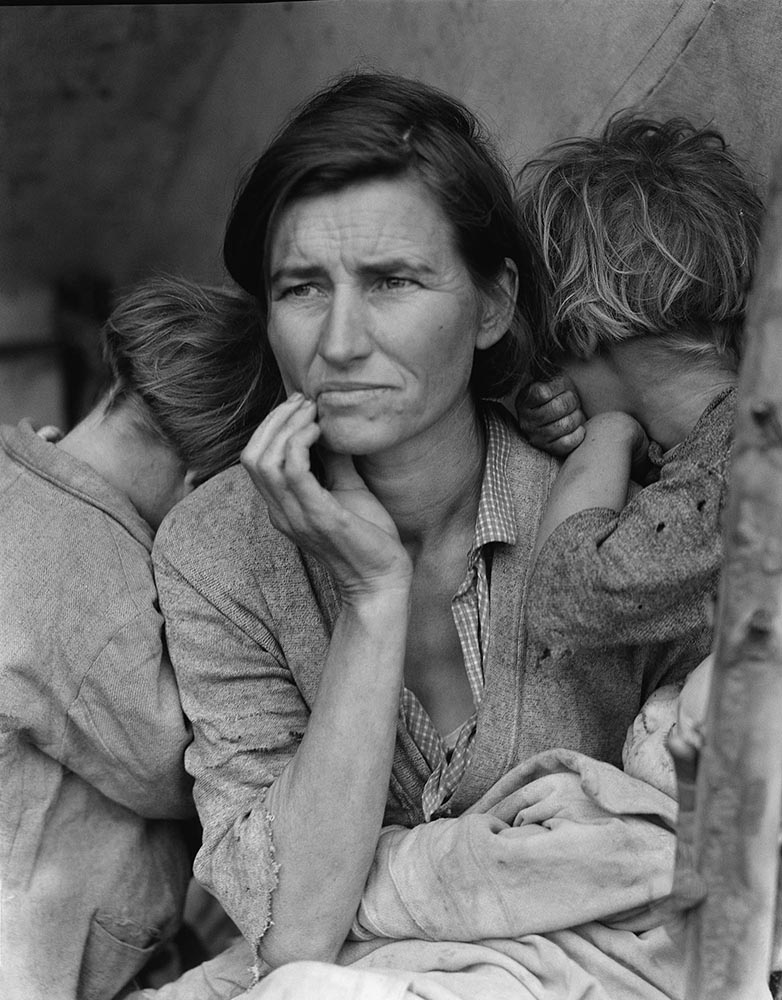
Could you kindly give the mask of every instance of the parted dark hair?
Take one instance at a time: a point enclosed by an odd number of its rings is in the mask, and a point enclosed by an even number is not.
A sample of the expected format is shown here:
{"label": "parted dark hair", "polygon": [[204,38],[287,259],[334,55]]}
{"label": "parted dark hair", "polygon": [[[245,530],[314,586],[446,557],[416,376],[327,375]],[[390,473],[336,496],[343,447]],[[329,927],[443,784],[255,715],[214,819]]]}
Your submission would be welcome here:
{"label": "parted dark hair", "polygon": [[126,403],[133,408],[137,425],[172,448],[199,483],[235,463],[254,429],[283,397],[281,380],[263,334],[256,300],[237,289],[202,286],[180,277],[157,276],[135,286],[121,297],[101,331],[108,386],[103,402],[107,413]]}
{"label": "parted dark hair", "polygon": [[549,375],[566,353],[585,359],[609,344],[644,335],[661,336],[671,346],[695,358],[719,355],[734,368],[738,366],[745,307],[759,241],[762,203],[744,166],[715,128],[699,128],[680,116],[660,122],[626,110],[610,118],[600,138],[572,138],[553,144],[541,156],[524,166],[517,177],[520,215],[533,249],[540,293],[538,316],[532,325],[532,365],[537,374]]}
{"label": "parted dark hair", "polygon": [[496,399],[518,383],[525,361],[526,305],[524,297],[529,281],[529,255],[515,210],[512,179],[478,120],[462,103],[419,81],[380,73],[352,73],[343,76],[299,107],[241,181],[230,216],[223,246],[225,264],[231,276],[267,310],[270,247],[282,210],[298,199],[330,193],[364,180],[413,176],[427,187],[451,224],[457,247],[479,293],[496,296],[505,258],[513,259],[519,271],[520,294],[510,329],[492,349],[476,351],[472,380],[473,391],[479,396]]}

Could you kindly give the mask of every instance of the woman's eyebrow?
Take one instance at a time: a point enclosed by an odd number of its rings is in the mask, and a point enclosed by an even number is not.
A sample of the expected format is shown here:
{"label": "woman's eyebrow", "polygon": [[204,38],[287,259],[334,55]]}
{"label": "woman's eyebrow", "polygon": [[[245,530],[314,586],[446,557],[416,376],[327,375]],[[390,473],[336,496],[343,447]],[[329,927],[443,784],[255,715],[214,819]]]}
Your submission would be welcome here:
{"label": "woman's eyebrow", "polygon": [[291,280],[304,281],[312,279],[319,276],[323,273],[323,269],[314,265],[304,264],[284,264],[276,269],[271,273],[270,280],[271,284],[275,284],[282,280]]}
{"label": "woman's eyebrow", "polygon": [[360,274],[391,274],[397,272],[412,272],[424,276],[436,274],[436,269],[422,259],[412,259],[408,257],[388,257],[364,262],[357,269]]}

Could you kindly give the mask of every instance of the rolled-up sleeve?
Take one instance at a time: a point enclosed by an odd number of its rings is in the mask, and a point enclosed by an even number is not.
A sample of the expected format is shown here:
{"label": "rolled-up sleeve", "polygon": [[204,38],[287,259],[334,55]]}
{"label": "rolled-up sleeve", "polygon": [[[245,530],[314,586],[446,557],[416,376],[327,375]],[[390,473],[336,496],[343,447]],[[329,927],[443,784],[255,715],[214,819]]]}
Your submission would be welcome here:
{"label": "rolled-up sleeve", "polygon": [[[552,751],[537,758],[544,763],[558,758],[581,775],[584,810],[577,800],[542,824],[518,824],[523,811],[525,785],[540,772],[535,758],[515,769],[520,781],[515,789],[503,778],[507,795],[488,812],[471,812],[458,818],[438,820],[407,830],[394,826],[383,831],[353,929],[354,936],[466,941],[547,933],[596,920],[621,923],[627,929],[646,929],[665,919],[654,915],[671,890],[675,849],[674,802],[662,793],[608,765],[567,751]],[[565,773],[551,775],[554,781],[565,778]]]}

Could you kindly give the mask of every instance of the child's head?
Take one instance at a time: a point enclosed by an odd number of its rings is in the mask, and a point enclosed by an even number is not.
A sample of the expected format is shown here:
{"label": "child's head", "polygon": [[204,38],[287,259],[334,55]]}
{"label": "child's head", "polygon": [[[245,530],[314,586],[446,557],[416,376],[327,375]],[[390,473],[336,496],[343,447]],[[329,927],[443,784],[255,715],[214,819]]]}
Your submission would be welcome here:
{"label": "child's head", "polygon": [[521,215],[533,246],[541,289],[540,314],[532,334],[532,359],[536,377],[550,375],[563,357],[588,358],[612,345],[638,336],[653,335],[693,358],[718,357],[734,371],[738,364],[746,294],[751,281],[763,206],[741,164],[715,129],[699,128],[678,117],[661,123],[625,112],[612,117],[599,139],[577,138],[561,141],[523,168],[519,176]]}
{"label": "child's head", "polygon": [[142,282],[120,300],[102,330],[104,356],[109,372],[109,386],[103,403],[107,413],[129,406],[136,427],[172,448],[199,483],[235,462],[253,431],[279,399],[281,384],[276,364],[265,346],[255,301],[244,293],[222,288],[200,286],[182,278],[162,277]]}

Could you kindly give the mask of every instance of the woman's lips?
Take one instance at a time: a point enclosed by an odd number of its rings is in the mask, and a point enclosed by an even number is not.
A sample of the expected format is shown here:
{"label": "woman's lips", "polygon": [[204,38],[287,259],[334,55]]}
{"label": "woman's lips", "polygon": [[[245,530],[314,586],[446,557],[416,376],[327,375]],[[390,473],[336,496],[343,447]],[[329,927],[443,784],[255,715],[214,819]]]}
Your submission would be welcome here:
{"label": "woman's lips", "polygon": [[315,397],[318,404],[323,403],[330,405],[338,405],[342,403],[354,403],[389,390],[391,386],[361,383],[335,383],[326,385],[318,390]]}

